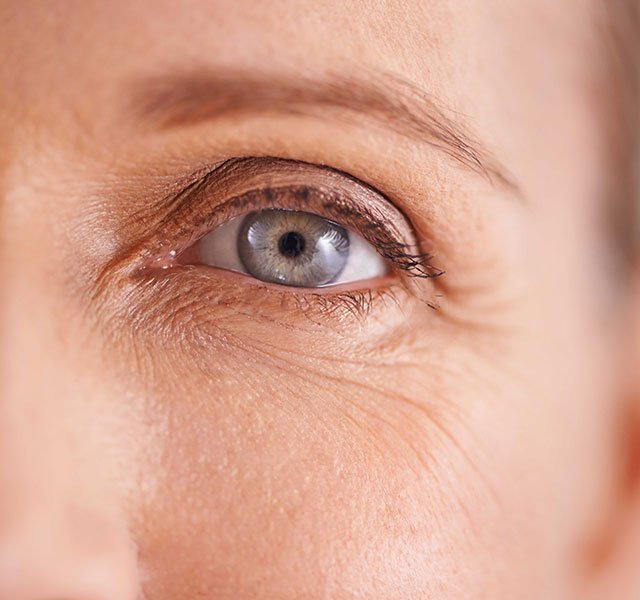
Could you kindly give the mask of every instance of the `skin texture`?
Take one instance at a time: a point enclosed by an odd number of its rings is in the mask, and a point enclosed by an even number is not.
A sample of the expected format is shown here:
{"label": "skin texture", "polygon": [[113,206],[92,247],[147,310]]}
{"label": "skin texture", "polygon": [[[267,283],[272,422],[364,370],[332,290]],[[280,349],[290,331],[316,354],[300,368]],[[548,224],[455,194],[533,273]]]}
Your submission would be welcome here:
{"label": "skin texture", "polygon": [[[0,4],[0,535],[0,598],[16,600],[260,598],[637,599],[640,514],[636,475],[639,346],[637,274],[618,265],[616,244],[605,225],[612,177],[606,56],[600,34],[607,17],[593,0],[364,2],[214,1],[43,2],[6,0]],[[404,273],[342,289],[346,297],[265,285],[237,274],[200,267],[184,270],[162,258],[194,233],[165,206],[192,174],[232,157],[269,156],[331,166],[379,190],[403,213],[444,277],[411,281]],[[160,119],[139,98],[152,80],[185,75],[258,81],[383,82],[402,80],[414,90],[415,104],[434,106],[473,142],[484,168],[439,149],[432,133],[416,140],[391,119],[328,104],[271,110],[274,98],[179,124]],[[226,198],[216,187],[197,204],[210,213]],[[169,268],[158,273],[140,268],[156,260]]]}

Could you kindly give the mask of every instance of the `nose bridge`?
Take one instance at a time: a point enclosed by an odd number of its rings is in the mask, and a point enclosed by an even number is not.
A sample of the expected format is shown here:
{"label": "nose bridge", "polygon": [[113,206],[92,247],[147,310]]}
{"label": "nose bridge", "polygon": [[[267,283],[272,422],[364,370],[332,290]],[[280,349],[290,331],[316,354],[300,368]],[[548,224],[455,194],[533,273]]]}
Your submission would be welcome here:
{"label": "nose bridge", "polygon": [[[42,509],[49,500],[59,497],[72,481],[73,467],[82,453],[75,436],[73,399],[65,384],[64,351],[54,336],[55,318],[47,305],[45,291],[37,274],[37,265],[21,257],[12,264],[4,251],[0,256],[0,275],[4,283],[0,297],[0,321],[2,325],[0,339],[0,479],[3,493],[0,497],[0,528],[7,515],[18,510],[27,511],[36,497]],[[13,513],[13,520],[19,518]]]}
{"label": "nose bridge", "polygon": [[[30,496],[25,498],[23,489],[10,495],[9,503],[14,502],[14,507],[4,505],[4,517],[0,535],[0,598],[10,600],[135,600],[138,596],[138,584],[135,559],[135,548],[122,524],[113,520],[106,511],[102,512],[91,506],[86,506],[80,497],[71,498],[51,489],[39,503]],[[17,510],[15,502],[25,501]]]}
{"label": "nose bridge", "polygon": [[102,442],[95,439],[100,431],[89,427],[91,412],[82,410],[83,399],[89,407],[92,401],[74,393],[64,366],[53,358],[45,365],[37,366],[44,356],[30,350],[25,342],[19,342],[13,335],[14,347],[27,346],[13,355],[0,398],[0,600],[117,600],[132,600],[137,597],[138,580],[135,548],[129,536],[124,518],[117,508],[120,503],[109,479],[112,473],[100,452]]}
{"label": "nose bridge", "polygon": [[65,334],[64,316],[56,310],[46,278],[39,275],[38,260],[28,261],[24,254],[7,261],[6,244],[1,244],[0,261],[1,290],[0,295],[0,600],[133,600],[137,597],[138,583],[135,547],[131,540],[111,481],[113,473],[102,449],[110,443],[101,438],[109,434],[100,428],[97,407],[106,404],[97,399],[86,382],[87,376],[77,359],[82,353]]}

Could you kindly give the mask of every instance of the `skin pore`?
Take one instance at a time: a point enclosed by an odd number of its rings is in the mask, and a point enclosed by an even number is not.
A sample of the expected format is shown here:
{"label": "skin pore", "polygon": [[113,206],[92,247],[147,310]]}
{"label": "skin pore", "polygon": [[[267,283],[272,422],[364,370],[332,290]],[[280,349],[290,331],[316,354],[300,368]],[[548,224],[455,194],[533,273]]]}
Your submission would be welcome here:
{"label": "skin pore", "polygon": [[[531,0],[461,3],[453,0],[336,2],[159,0],[37,2],[3,0],[0,11],[0,600],[153,600],[205,598],[556,599],[633,600],[640,592],[635,558],[640,554],[640,504],[637,481],[640,334],[637,268],[621,263],[608,222],[618,172],[612,163],[612,77],[604,33],[611,16],[598,0]],[[229,219],[266,208],[308,210],[356,232],[385,258],[385,276],[314,289],[282,286],[205,264],[195,243]]]}

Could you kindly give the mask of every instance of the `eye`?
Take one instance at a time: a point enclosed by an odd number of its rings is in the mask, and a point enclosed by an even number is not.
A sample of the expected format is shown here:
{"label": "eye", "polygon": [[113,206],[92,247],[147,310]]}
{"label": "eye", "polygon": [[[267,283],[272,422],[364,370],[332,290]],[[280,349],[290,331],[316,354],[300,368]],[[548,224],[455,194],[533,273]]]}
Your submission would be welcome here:
{"label": "eye", "polygon": [[[416,293],[420,287],[431,293],[432,285],[420,281],[439,277],[444,272],[431,263],[432,254],[422,251],[424,240],[420,240],[408,219],[386,195],[350,175],[325,166],[269,157],[231,158],[194,179],[174,196],[167,197],[168,211],[157,226],[157,232],[146,243],[140,272],[155,274],[167,270],[184,277],[205,275],[210,270],[196,267],[209,267],[238,272],[257,280],[294,288],[313,290],[351,284],[360,291],[376,288],[384,291],[401,284]],[[326,295],[341,294],[350,290],[339,288]],[[199,281],[211,282],[211,276]]]}
{"label": "eye", "polygon": [[249,275],[261,281],[296,287],[313,288],[349,283],[381,277],[387,274],[387,264],[373,246],[357,233],[319,215],[304,211],[274,208],[257,211],[231,219],[217,227],[198,241],[194,248],[195,262],[213,267],[228,269]]}

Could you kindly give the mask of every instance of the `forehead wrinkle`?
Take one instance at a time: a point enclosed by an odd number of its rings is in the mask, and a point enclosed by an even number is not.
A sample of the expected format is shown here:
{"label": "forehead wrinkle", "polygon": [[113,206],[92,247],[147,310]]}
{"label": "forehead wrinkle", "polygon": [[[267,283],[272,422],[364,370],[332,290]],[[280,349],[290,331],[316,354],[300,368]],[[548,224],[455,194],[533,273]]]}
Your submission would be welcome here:
{"label": "forehead wrinkle", "polygon": [[138,123],[145,123],[162,130],[194,125],[228,116],[249,113],[312,114],[316,108],[337,109],[356,115],[368,117],[393,132],[436,148],[468,169],[480,174],[490,181],[519,194],[518,188],[511,174],[468,132],[468,128],[448,117],[431,96],[414,85],[396,76],[383,75],[362,79],[333,75],[321,80],[302,77],[276,77],[240,71],[212,71],[203,69],[144,78],[133,85],[129,108]]}

